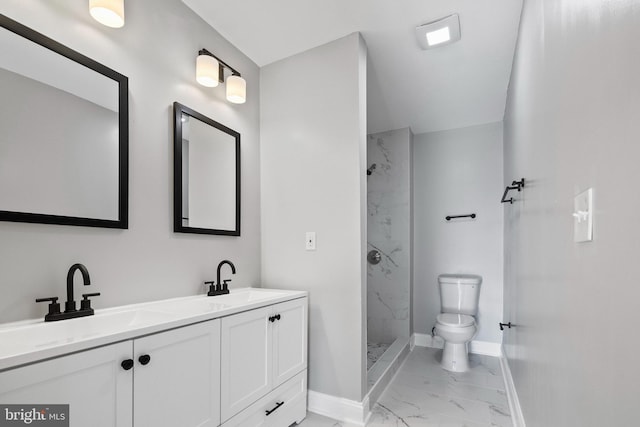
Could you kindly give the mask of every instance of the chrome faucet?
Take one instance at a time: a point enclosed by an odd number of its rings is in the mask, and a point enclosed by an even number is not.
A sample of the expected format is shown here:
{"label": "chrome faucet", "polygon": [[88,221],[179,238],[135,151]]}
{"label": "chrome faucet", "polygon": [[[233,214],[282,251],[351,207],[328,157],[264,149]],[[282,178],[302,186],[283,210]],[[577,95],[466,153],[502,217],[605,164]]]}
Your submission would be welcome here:
{"label": "chrome faucet", "polygon": [[228,287],[228,283],[232,279],[226,279],[221,282],[221,269],[223,265],[228,264],[231,268],[232,274],[236,274],[236,270],[234,265],[231,261],[227,260],[222,260],[219,264],[217,268],[217,282],[210,281],[204,283],[210,285],[210,289],[207,295],[210,296],[220,295],[229,293]]}
{"label": "chrome faucet", "polygon": [[57,301],[59,297],[42,298],[36,299],[36,302],[50,302],[48,314],[45,317],[45,321],[54,321],[93,315],[94,311],[91,307],[91,301],[88,297],[99,296],[101,293],[92,293],[82,294],[83,298],[80,309],[76,309],[76,303],[74,299],[73,279],[76,271],[79,270],[83,277],[84,286],[90,285],[90,278],[88,270],[84,265],[78,263],[71,266],[67,275],[67,299],[64,312],[60,312],[60,305]]}

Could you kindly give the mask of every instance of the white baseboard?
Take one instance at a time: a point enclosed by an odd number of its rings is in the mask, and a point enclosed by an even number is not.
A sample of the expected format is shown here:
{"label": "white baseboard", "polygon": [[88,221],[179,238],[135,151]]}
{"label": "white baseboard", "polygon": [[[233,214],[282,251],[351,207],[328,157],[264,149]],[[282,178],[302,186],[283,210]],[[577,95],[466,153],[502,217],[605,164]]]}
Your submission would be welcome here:
{"label": "white baseboard", "polygon": [[[483,341],[470,341],[469,350],[471,353],[498,357],[502,356],[502,344]],[[444,343],[443,339],[437,336],[433,337],[429,334],[421,334],[415,333],[411,339],[415,342],[415,346],[437,348],[443,348]]]}
{"label": "white baseboard", "polygon": [[502,345],[499,343],[490,342],[482,341],[471,341],[469,349],[470,352],[476,354],[498,357],[502,357]]}
{"label": "white baseboard", "polygon": [[506,392],[513,425],[515,427],[526,427],[525,422],[519,401],[508,362],[507,357],[503,354],[500,358],[500,364],[505,384]]}
{"label": "white baseboard", "polygon": [[420,347],[443,348],[443,341],[438,337],[433,337],[429,334],[424,334],[414,333],[412,339],[416,346]]}
{"label": "white baseboard", "polygon": [[340,421],[361,426],[364,426],[369,415],[369,399],[367,397],[361,402],[351,400],[322,393],[316,392],[312,390],[308,390],[308,411]]}

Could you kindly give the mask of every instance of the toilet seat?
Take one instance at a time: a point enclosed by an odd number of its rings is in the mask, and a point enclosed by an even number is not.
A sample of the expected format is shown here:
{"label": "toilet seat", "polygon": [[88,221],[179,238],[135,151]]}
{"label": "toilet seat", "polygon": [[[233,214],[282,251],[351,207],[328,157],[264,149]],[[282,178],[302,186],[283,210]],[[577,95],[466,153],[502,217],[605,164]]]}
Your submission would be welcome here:
{"label": "toilet seat", "polygon": [[463,314],[449,313],[442,313],[437,315],[437,322],[444,326],[457,327],[466,327],[471,326],[475,324],[475,320],[473,316]]}

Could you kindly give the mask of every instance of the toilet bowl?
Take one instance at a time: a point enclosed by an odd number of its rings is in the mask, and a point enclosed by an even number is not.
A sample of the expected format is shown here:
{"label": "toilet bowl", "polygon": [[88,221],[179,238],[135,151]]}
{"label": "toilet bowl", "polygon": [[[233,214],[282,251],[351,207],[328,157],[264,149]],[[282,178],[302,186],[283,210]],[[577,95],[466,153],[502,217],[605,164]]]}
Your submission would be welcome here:
{"label": "toilet bowl", "polygon": [[447,313],[442,313],[437,316],[435,330],[435,334],[444,339],[444,344],[441,365],[445,370],[456,372],[463,372],[469,369],[468,354],[467,343],[475,336],[477,329],[475,319],[470,315]]}
{"label": "toilet bowl", "polygon": [[472,340],[478,330],[475,317],[478,307],[480,287],[482,280],[481,276],[471,275],[463,275],[443,274],[438,277],[441,301],[441,313],[437,316],[434,334],[444,339],[444,344],[441,365],[443,369],[455,372],[463,372],[469,369],[468,354],[468,342]]}

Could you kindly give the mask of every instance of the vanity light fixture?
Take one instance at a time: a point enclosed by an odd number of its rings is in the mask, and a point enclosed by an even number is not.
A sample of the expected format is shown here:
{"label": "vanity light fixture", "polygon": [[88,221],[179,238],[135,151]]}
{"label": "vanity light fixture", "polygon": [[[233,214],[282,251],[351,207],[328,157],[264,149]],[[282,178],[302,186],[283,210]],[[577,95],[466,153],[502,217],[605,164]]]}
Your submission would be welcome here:
{"label": "vanity light fixture", "polygon": [[415,31],[418,42],[424,50],[442,46],[453,43],[460,40],[461,36],[459,18],[458,14],[453,14],[446,17],[429,23],[417,26]]}
{"label": "vanity light fixture", "polygon": [[242,78],[240,73],[236,70],[204,48],[199,51],[196,63],[196,80],[202,85],[208,87],[216,87],[220,83],[225,83],[225,69],[231,70],[231,74],[226,80],[227,85],[226,90],[226,97],[229,102],[237,104],[242,104],[246,102],[246,81]]}
{"label": "vanity light fixture", "polygon": [[197,57],[196,66],[196,80],[202,85],[206,87],[215,87],[219,85],[220,71],[220,64],[216,58],[201,51]]}
{"label": "vanity light fixture", "polygon": [[124,12],[124,0],[89,0],[89,9],[92,17],[103,25],[113,28],[120,28],[124,26],[125,19]]}

